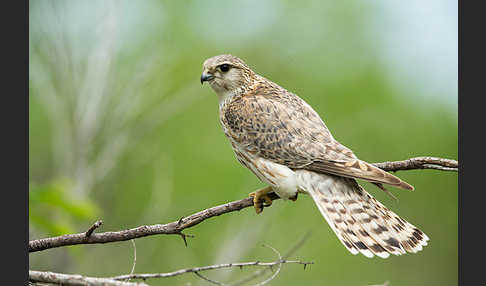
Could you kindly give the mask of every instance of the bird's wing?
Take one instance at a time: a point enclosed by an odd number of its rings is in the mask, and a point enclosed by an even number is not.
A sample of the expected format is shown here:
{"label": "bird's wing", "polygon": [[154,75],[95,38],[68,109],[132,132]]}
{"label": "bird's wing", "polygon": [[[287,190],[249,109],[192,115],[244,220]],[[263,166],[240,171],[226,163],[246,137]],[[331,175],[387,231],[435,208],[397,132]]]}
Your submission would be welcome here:
{"label": "bird's wing", "polygon": [[347,161],[323,160],[317,160],[303,168],[304,169],[314,171],[320,173],[327,173],[345,177],[361,179],[375,183],[383,183],[409,190],[414,190],[413,186],[403,181],[397,177],[374,166],[364,161],[357,159],[351,159]]}
{"label": "bird's wing", "polygon": [[262,83],[249,92],[230,101],[222,110],[222,122],[226,130],[226,135],[242,149],[258,156],[286,166],[292,169],[304,169],[321,173],[328,173],[345,177],[361,179],[376,183],[383,183],[407,189],[414,189],[410,185],[396,177],[370,164],[358,159],[351,150],[342,145],[334,139],[317,113],[299,97],[275,85]]}

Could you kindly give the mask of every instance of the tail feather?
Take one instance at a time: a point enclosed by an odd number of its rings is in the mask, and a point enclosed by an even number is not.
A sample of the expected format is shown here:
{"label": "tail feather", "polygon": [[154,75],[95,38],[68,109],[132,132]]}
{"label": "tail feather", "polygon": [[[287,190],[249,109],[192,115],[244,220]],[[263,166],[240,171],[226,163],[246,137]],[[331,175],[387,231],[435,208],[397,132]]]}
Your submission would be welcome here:
{"label": "tail feather", "polygon": [[414,253],[420,251],[429,239],[423,232],[388,209],[369,194],[353,179],[317,173],[305,170],[297,170],[296,177],[300,188],[309,193],[323,216],[346,248],[353,254],[361,253],[367,257],[372,257],[376,255],[382,258],[387,258],[390,254],[399,255],[409,252]]}

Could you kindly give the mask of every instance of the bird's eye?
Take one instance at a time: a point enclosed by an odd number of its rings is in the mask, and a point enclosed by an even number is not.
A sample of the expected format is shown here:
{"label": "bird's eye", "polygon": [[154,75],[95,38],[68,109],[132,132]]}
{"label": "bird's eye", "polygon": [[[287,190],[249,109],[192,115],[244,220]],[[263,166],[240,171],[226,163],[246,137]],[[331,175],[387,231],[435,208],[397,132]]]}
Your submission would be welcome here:
{"label": "bird's eye", "polygon": [[226,72],[229,71],[230,67],[231,66],[227,64],[223,64],[219,66],[219,68],[222,72]]}

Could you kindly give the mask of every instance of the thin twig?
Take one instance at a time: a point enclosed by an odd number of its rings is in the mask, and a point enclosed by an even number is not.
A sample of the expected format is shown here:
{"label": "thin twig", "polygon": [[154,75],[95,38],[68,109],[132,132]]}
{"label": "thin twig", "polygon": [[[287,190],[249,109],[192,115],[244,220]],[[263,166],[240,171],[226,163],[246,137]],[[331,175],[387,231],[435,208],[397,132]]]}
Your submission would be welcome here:
{"label": "thin twig", "polygon": [[277,271],[275,271],[273,275],[267,279],[263,281],[256,285],[257,286],[261,286],[267,283],[275,278],[279,273],[281,269],[282,264],[284,261],[282,258],[281,254],[274,248],[270,246],[266,245],[264,245],[264,246],[269,248],[275,252],[278,256],[280,262],[278,265]]}
{"label": "thin twig", "polygon": [[[231,284],[231,286],[235,286],[242,285],[259,277],[264,274],[269,270],[273,270],[272,269],[270,265],[269,268],[266,268],[255,271],[253,274],[240,280],[236,282]],[[286,259],[288,258],[296,252],[305,242],[310,236],[312,231],[308,231],[288,252],[284,255],[282,261],[287,261]],[[304,265],[304,271],[308,264],[313,264],[313,262],[311,263],[298,263]]]}
{"label": "thin twig", "polygon": [[223,286],[227,286],[226,284],[210,279],[207,277],[203,275],[198,272],[194,272],[195,276],[196,275],[200,278],[213,284]]}
{"label": "thin twig", "polygon": [[89,277],[80,275],[66,274],[50,272],[45,272],[29,270],[29,281],[33,282],[50,283],[63,285],[78,286],[83,286],[87,285],[96,286],[148,286],[147,284],[140,282],[135,283],[131,282],[118,281],[113,279],[105,278],[101,278]]}
{"label": "thin twig", "polygon": [[[130,274],[130,275],[133,274],[136,266],[136,257],[137,259],[136,252],[136,247],[135,240],[132,239],[131,241],[133,246],[134,252],[134,256],[132,268]],[[130,280],[130,278],[126,279],[126,282],[129,282]]]}
{"label": "thin twig", "polygon": [[87,231],[86,230],[85,236],[88,237],[93,233],[95,229],[99,228],[103,223],[103,221],[101,220],[96,221]]}
{"label": "thin twig", "polygon": [[298,260],[279,260],[271,262],[262,262],[256,261],[252,262],[232,263],[228,263],[197,267],[181,269],[176,271],[165,273],[155,273],[139,274],[123,275],[111,277],[107,279],[119,280],[132,279],[140,279],[163,278],[171,277],[187,273],[192,273],[227,268],[233,268],[238,267],[240,268],[254,266],[269,267],[280,264],[285,263],[304,264],[302,265],[314,264],[314,262],[306,262]]}
{"label": "thin twig", "polygon": [[[181,236],[187,246],[186,237],[191,237],[190,235],[182,233],[183,230],[197,225],[203,221],[210,218],[231,212],[238,211],[248,207],[253,206],[253,198],[246,198],[241,200],[236,201],[209,208],[167,224],[145,225],[130,229],[112,232],[96,233],[85,233],[71,234],[48,238],[33,240],[29,242],[29,252],[34,252],[63,246],[83,244],[94,244],[124,241],[152,235],[164,234],[171,235],[175,234]],[[450,171],[457,171],[458,165],[457,161],[453,160],[433,157],[417,157],[406,160],[394,162],[375,163],[374,165],[387,171],[409,170],[416,169],[426,169],[433,165],[435,169]],[[279,199],[278,195],[271,193],[269,195],[274,200]]]}

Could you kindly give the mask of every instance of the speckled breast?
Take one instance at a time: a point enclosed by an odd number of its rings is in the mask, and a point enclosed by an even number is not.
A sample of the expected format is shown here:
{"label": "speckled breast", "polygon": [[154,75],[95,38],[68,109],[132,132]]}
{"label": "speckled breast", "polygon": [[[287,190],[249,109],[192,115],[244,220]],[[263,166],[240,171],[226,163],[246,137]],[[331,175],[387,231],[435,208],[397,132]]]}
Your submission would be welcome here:
{"label": "speckled breast", "polygon": [[[224,133],[229,140],[231,144],[236,157],[239,162],[251,171],[262,181],[271,185],[277,185],[275,180],[276,174],[272,174],[271,170],[267,170],[258,164],[257,156],[257,152],[251,153],[241,147],[239,143],[234,140],[234,136],[231,134],[231,130],[228,126],[227,121],[225,117],[225,109],[227,106],[227,101],[224,101],[220,106],[220,110],[219,114],[220,122],[222,126]],[[251,149],[250,147],[245,149]]]}

